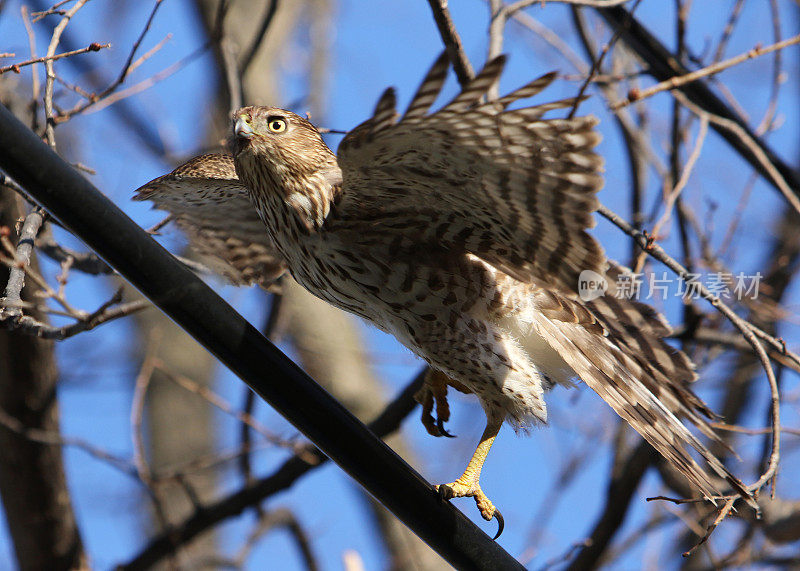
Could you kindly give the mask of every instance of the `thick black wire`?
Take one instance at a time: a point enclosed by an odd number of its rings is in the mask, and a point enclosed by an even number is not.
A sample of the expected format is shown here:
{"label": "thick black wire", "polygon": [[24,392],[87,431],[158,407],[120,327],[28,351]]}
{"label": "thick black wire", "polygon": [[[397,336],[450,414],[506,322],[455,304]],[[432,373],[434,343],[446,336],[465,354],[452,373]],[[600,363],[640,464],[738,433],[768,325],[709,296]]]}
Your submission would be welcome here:
{"label": "thick black wire", "polygon": [[6,109],[0,105],[0,168],[19,183],[40,204],[246,383],[446,560],[458,569],[524,569],[519,563],[454,507],[444,502],[427,482],[272,344],[203,282],[182,265]]}

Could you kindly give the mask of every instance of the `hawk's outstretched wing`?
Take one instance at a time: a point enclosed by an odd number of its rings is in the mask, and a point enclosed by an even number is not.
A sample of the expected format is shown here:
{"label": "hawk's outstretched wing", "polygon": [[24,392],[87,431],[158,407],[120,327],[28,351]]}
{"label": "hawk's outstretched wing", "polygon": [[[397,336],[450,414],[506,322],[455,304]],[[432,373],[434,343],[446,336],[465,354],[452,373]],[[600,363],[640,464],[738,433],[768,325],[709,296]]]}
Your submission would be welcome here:
{"label": "hawk's outstretched wing", "polygon": [[556,74],[548,74],[495,101],[482,102],[483,95],[497,83],[505,61],[503,56],[489,62],[480,74],[449,104],[432,114],[426,114],[440,92],[449,66],[443,54],[432,67],[403,117],[397,122],[394,91],[387,89],[377,105],[373,117],[349,133],[339,146],[338,157],[343,176],[343,193],[336,213],[346,223],[347,218],[373,221],[377,230],[390,231],[397,221],[418,220],[420,240],[463,249],[478,256],[517,279],[574,293],[581,270],[605,271],[605,257],[599,244],[584,230],[594,225],[593,214],[597,207],[596,193],[602,185],[602,159],[591,150],[601,138],[594,130],[596,118],[542,119],[546,111],[573,106],[574,98],[509,111],[510,103],[535,95],[551,83]]}
{"label": "hawk's outstretched wing", "polygon": [[158,209],[168,211],[178,226],[186,235],[192,247],[202,258],[202,262],[237,285],[256,283],[267,289],[285,270],[285,265],[274,248],[261,220],[249,199],[247,190],[238,180],[231,156],[219,154],[207,154],[196,157],[167,174],[152,181],[136,190],[134,200],[151,200]]}

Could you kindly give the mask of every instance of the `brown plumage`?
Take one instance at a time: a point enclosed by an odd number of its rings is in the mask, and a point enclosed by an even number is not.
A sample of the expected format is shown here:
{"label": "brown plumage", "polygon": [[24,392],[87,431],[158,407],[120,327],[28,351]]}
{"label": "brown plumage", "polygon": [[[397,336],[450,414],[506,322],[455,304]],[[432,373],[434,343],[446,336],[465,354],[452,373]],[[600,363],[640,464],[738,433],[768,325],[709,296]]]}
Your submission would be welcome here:
{"label": "brown plumage", "polygon": [[168,211],[172,219],[184,233],[204,264],[236,285],[256,284],[268,289],[285,270],[285,265],[275,250],[257,214],[253,209],[246,189],[237,179],[232,156],[220,154],[206,154],[194,158],[173,171],[146,184],[135,191],[134,200],[151,200],[157,208]]}
{"label": "brown plumage", "polygon": [[[495,101],[482,100],[499,79],[505,59],[495,58],[455,99],[434,113],[428,113],[447,75],[448,61],[442,55],[432,67],[405,114],[399,121],[392,89],[380,98],[372,118],[349,133],[334,156],[312,124],[288,110],[248,106],[234,113],[235,171],[251,197],[273,243],[295,279],[313,294],[362,317],[395,337],[436,369],[419,396],[427,430],[440,436],[447,411],[445,396],[448,385],[476,394],[489,419],[480,445],[463,476],[440,490],[445,497],[474,496],[485,519],[498,514],[479,486],[480,467],[503,421],[520,428],[548,420],[543,393],[555,384],[570,385],[578,376],[709,498],[726,493],[724,481],[748,498],[742,485],[683,424],[681,418],[715,439],[705,417],[710,412],[686,385],[696,377],[690,359],[661,340],[670,328],[651,307],[611,295],[584,302],[577,294],[578,276],[584,269],[607,275],[612,283],[621,270],[607,261],[601,248],[586,231],[594,225],[602,159],[592,150],[599,140],[595,118],[544,119],[545,112],[573,106],[573,98],[509,111],[510,103],[537,94],[555,78],[550,73]],[[694,448],[712,469],[708,473],[689,454]],[[440,419],[436,423],[431,414],[434,404]]]}

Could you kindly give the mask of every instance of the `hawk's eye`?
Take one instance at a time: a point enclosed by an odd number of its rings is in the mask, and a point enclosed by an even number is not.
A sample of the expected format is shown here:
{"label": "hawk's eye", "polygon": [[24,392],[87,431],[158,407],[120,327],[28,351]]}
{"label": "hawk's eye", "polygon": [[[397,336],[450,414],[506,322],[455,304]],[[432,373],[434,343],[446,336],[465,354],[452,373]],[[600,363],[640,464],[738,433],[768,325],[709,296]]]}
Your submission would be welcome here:
{"label": "hawk's eye", "polygon": [[278,117],[272,117],[268,119],[267,123],[269,130],[275,133],[280,133],[286,130],[287,125],[285,119]]}

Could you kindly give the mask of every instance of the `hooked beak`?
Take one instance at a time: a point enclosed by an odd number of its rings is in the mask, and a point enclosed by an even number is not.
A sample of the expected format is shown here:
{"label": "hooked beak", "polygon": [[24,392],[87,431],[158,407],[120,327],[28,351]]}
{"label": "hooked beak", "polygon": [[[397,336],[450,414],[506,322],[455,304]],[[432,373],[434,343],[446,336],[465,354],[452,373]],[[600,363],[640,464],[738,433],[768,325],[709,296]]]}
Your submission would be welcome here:
{"label": "hooked beak", "polygon": [[239,138],[250,139],[255,135],[255,133],[248,123],[246,117],[242,116],[238,116],[236,120],[234,126],[234,135]]}

